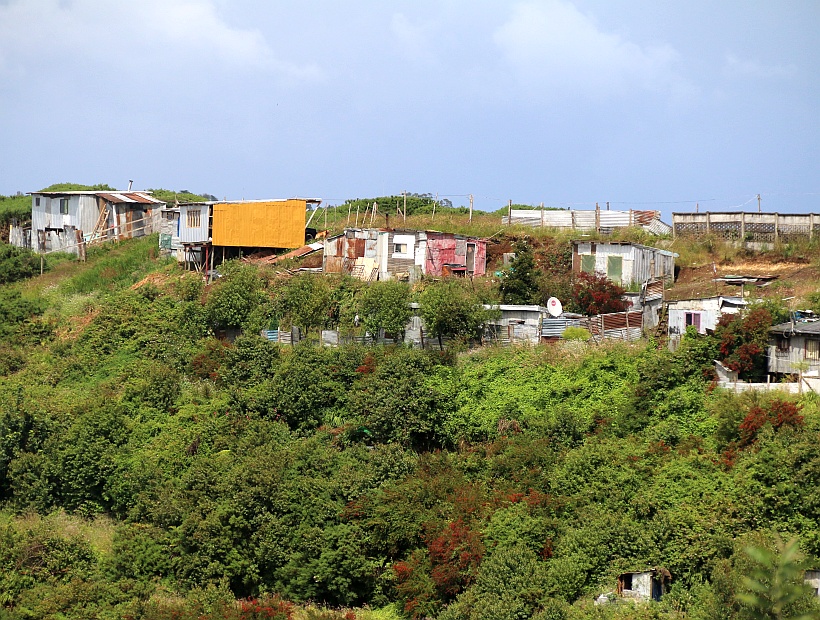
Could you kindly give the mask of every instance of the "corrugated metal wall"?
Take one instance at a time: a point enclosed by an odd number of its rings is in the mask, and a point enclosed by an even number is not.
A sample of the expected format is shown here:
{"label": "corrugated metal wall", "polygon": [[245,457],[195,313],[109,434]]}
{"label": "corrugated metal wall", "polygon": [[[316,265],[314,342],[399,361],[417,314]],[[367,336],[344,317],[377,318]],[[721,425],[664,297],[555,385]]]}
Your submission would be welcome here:
{"label": "corrugated metal wall", "polygon": [[212,236],[213,244],[217,246],[282,248],[295,248],[303,245],[305,238],[305,228],[306,200],[291,199],[290,200],[247,202],[231,202],[217,203],[213,205],[213,223]]}

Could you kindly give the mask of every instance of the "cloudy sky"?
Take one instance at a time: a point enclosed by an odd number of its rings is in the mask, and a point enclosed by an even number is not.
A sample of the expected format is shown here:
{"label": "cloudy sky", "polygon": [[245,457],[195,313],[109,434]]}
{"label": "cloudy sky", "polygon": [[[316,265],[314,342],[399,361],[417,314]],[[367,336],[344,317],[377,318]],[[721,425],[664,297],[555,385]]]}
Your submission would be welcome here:
{"label": "cloudy sky", "polygon": [[507,202],[586,207],[610,201],[613,208],[658,208],[667,213],[700,209],[756,209],[758,192],[766,211],[820,212],[820,4],[815,0],[727,1],[493,0],[300,0],[0,0],[0,194],[35,190],[55,182],[102,183],[191,190],[233,199],[308,196],[338,203],[348,198],[410,192],[439,194],[464,205],[472,192],[477,209],[495,210]]}

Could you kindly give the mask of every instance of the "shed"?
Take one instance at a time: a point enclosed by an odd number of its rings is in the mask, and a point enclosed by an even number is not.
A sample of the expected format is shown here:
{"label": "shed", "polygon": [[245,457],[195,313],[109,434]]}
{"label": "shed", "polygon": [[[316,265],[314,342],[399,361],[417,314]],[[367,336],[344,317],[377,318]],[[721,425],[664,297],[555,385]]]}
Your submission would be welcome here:
{"label": "shed", "polygon": [[626,288],[630,287],[634,284],[641,284],[655,280],[667,282],[674,280],[674,259],[678,255],[670,251],[627,242],[596,242],[575,240],[573,245],[572,268],[573,272],[601,273],[614,282]]}
{"label": "shed", "polygon": [[797,320],[773,326],[769,329],[768,364],[768,372],[774,374],[815,373],[820,372],[820,321],[813,319],[807,320]]}
{"label": "shed", "polygon": [[742,310],[748,303],[742,297],[726,296],[714,296],[710,297],[678,300],[667,302],[668,332],[670,347],[674,349],[688,326],[694,327],[698,333],[703,334],[715,329],[720,318],[727,314],[734,314]]}
{"label": "shed", "polygon": [[502,305],[483,305],[486,310],[494,309],[500,311],[500,317],[488,321],[485,325],[485,339],[508,343],[525,343],[538,344],[541,339],[542,321],[549,316],[547,308],[537,305],[500,304]]}
{"label": "shed", "polygon": [[667,589],[671,581],[671,574],[664,568],[654,568],[648,570],[623,573],[618,578],[617,593],[621,596],[639,601],[660,601]]}
{"label": "shed", "polygon": [[413,281],[423,275],[440,276],[445,275],[484,276],[486,265],[486,240],[448,233],[429,231],[372,228],[368,229],[347,228],[342,234],[327,238],[324,243],[323,270],[329,273],[347,273],[366,280],[401,278]]}
{"label": "shed", "polygon": [[[214,246],[245,248],[272,248],[289,249],[301,247],[305,242],[306,213],[308,205],[318,205],[321,201],[317,199],[308,199],[294,198],[279,200],[219,201],[210,203],[212,210],[212,242]],[[200,227],[191,227],[201,232],[204,221],[200,218]]]}
{"label": "shed", "polygon": [[90,242],[99,240],[122,239],[147,235],[159,230],[159,210],[166,204],[152,196],[149,191],[46,191],[32,193],[32,213],[30,230],[19,226],[12,236],[19,246],[30,248],[38,252],[62,251],[77,253],[79,241]]}

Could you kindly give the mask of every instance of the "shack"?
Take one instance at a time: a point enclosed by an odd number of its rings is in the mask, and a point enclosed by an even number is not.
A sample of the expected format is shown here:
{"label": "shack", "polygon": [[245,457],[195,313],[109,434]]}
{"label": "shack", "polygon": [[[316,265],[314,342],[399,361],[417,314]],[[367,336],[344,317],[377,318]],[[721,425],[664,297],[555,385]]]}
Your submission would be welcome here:
{"label": "shack", "polygon": [[678,255],[670,251],[632,243],[612,241],[608,242],[573,241],[572,269],[574,273],[582,272],[603,274],[615,283],[627,288],[656,280],[670,282],[674,280],[675,272],[674,260]]}
{"label": "shack", "polygon": [[617,594],[625,598],[630,598],[639,601],[659,601],[666,592],[671,580],[671,574],[665,568],[655,568],[648,570],[623,573],[618,577]]}
{"label": "shack", "polygon": [[434,276],[455,275],[472,277],[484,275],[486,270],[486,240],[449,233],[429,231],[390,229],[367,229],[347,228],[342,234],[327,238],[324,242],[323,271],[327,273],[345,273],[369,281],[398,278],[413,281],[424,275]]}
{"label": "shack", "polygon": [[768,372],[775,375],[794,374],[800,373],[807,374],[815,374],[820,372],[820,320],[812,319],[795,320],[774,326],[769,329],[768,362]]}
{"label": "shack", "polygon": [[107,240],[139,237],[153,233],[159,228],[159,212],[165,203],[153,197],[149,191],[46,191],[29,193],[32,197],[31,227],[13,225],[10,231],[10,239],[16,246],[29,248],[40,253],[63,251],[77,254],[81,244]]}
{"label": "shack", "polygon": [[485,310],[499,310],[499,316],[485,323],[485,339],[505,344],[512,343],[523,343],[538,344],[541,339],[542,321],[549,317],[549,313],[545,307],[538,305],[500,304],[502,305],[484,305]]}
{"label": "shack", "polygon": [[[321,200],[294,198],[282,200],[218,201],[210,203],[211,229],[211,241],[214,246],[225,248],[246,249],[250,251],[258,249],[294,249],[305,244],[306,214],[308,206],[319,206]],[[204,219],[200,219],[199,226],[190,226],[201,234],[205,224]],[[206,216],[202,213],[201,218]]]}
{"label": "shack", "polygon": [[676,300],[667,302],[668,332],[670,347],[674,350],[689,325],[694,327],[699,334],[704,334],[715,329],[721,317],[725,315],[739,313],[748,303],[742,297],[728,296],[714,296],[710,297]]}

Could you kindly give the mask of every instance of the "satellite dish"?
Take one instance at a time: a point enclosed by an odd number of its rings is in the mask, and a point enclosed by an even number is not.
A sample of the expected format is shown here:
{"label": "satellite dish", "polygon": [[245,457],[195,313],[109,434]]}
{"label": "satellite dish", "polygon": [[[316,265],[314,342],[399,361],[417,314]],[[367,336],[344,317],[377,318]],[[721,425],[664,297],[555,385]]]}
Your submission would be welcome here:
{"label": "satellite dish", "polygon": [[550,315],[554,317],[558,317],[562,314],[563,310],[560,300],[554,297],[550,297],[547,304],[547,309]]}

